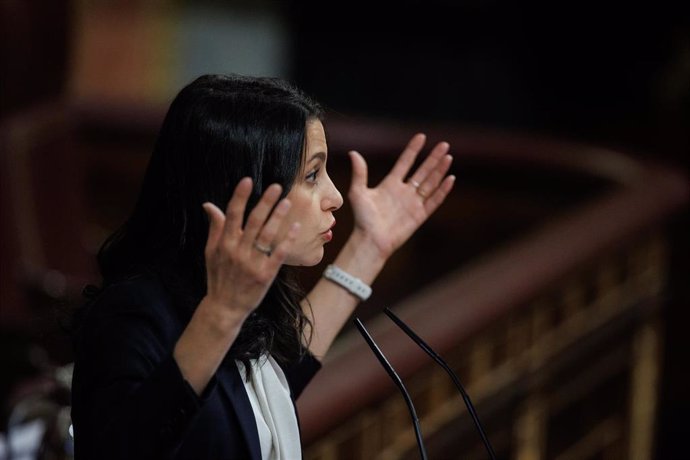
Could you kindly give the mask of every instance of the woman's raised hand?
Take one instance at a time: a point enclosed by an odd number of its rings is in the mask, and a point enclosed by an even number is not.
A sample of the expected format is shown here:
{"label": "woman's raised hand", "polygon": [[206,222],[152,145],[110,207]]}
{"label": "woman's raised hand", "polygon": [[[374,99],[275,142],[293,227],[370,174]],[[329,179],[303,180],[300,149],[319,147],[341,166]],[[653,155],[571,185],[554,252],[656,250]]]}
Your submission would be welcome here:
{"label": "woman's raised hand", "polygon": [[375,188],[367,188],[367,163],[357,151],[350,152],[353,169],[352,181],[349,193],[355,219],[355,230],[363,232],[384,258],[388,257],[407,240],[416,230],[443,202],[452,188],[456,177],[446,175],[453,159],[448,153],[449,143],[441,142],[434,147],[429,155],[407,180],[405,179],[426,141],[425,134],[416,134],[409,142],[390,172]]}
{"label": "woman's raised hand", "polygon": [[287,232],[280,232],[291,205],[287,198],[282,199],[276,206],[282,190],[279,184],[270,185],[249,215],[245,226],[242,228],[243,218],[252,187],[252,180],[244,177],[237,185],[224,214],[218,207],[208,202],[203,205],[210,222],[209,233],[205,251],[207,278],[207,300],[224,305],[237,313],[248,315],[259,305],[286,258],[299,231],[299,224],[294,222]]}

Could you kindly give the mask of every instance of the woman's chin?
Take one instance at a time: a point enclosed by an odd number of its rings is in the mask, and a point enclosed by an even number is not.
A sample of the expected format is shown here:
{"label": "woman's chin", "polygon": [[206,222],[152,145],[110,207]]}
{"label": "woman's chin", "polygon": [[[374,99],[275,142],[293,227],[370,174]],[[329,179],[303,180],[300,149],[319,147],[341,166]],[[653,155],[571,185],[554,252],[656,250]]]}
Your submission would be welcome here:
{"label": "woman's chin", "polygon": [[324,253],[323,247],[319,248],[319,249],[308,255],[302,254],[292,256],[288,256],[285,262],[285,265],[296,266],[301,266],[310,267],[318,265],[323,259]]}

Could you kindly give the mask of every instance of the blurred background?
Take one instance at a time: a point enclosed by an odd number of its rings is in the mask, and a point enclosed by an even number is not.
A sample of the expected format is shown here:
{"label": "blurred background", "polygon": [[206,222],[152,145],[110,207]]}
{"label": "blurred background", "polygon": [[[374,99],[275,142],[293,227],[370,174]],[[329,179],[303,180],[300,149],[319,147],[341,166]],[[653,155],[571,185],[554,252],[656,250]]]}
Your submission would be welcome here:
{"label": "blurred background", "polygon": [[[71,349],[66,322],[85,284],[99,282],[94,256],[104,238],[122,223],[132,206],[158,129],[169,103],[180,88],[202,73],[235,73],[287,77],[326,106],[331,174],[342,192],[347,191],[350,168],[345,152],[356,147],[369,160],[372,183],[384,176],[410,135],[427,131],[430,144],[447,139],[456,158],[452,170],[459,182],[447,202],[391,261],[374,287],[374,296],[358,310],[411,387],[432,458],[486,458],[466,412],[448,381],[381,318],[381,307],[392,306],[450,361],[474,399],[499,458],[684,458],[682,441],[690,435],[686,420],[690,405],[686,336],[690,305],[688,184],[690,108],[690,13],[679,1],[638,6],[608,2],[543,5],[496,0],[367,2],[172,0],[1,0],[0,11],[0,458],[23,452],[42,458],[70,458],[69,391]],[[307,458],[415,458],[416,449],[404,403],[348,325],[320,375],[299,403]],[[342,208],[329,254],[333,258],[353,223],[348,206]],[[319,277],[322,266],[304,273],[306,288]]]}

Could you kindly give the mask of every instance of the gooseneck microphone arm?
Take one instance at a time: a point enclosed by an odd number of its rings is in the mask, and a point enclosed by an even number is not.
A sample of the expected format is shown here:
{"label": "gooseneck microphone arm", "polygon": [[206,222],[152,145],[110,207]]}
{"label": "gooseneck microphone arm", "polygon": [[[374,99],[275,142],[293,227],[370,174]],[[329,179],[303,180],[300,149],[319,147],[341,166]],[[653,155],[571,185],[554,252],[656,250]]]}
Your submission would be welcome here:
{"label": "gooseneck microphone arm", "polygon": [[387,307],[383,310],[395,323],[399,327],[423,350],[447,372],[458,389],[461,394],[468,411],[471,416],[477,430],[491,459],[495,460],[495,454],[491,445],[483,429],[473,405],[468,394],[467,394],[455,373],[445,361],[405,323]]}
{"label": "gooseneck microphone arm", "polygon": [[410,396],[401,379],[381,351],[370,335],[359,318],[355,318],[354,322],[359,331],[388,374],[401,391],[407,405],[412,418],[416,438],[422,460],[427,460],[427,455],[422,436],[418,418]]}

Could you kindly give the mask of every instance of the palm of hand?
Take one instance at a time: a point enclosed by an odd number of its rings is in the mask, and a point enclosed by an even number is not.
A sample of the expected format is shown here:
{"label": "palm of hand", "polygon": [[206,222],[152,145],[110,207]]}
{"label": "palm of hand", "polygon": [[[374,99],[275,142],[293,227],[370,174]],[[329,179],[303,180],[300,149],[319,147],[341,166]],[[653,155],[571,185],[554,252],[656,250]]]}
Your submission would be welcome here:
{"label": "palm of hand", "polygon": [[374,188],[367,188],[367,166],[363,157],[356,152],[351,152],[353,175],[349,195],[355,219],[355,228],[365,233],[375,244],[382,256],[388,257],[405,242],[438,207],[443,202],[453,186],[455,176],[445,176],[453,159],[447,153],[449,146],[444,142],[437,144],[425,160],[406,182],[404,180],[425,142],[425,135],[419,134],[412,138],[388,175]]}
{"label": "palm of hand", "polygon": [[286,217],[291,204],[287,197],[279,201],[281,188],[277,183],[269,186],[248,216],[246,225],[242,228],[243,215],[252,189],[252,180],[244,177],[238,184],[227,206],[225,214],[212,203],[205,203],[204,208],[209,218],[209,234],[205,250],[207,281],[207,296],[219,304],[225,304],[229,309],[248,314],[256,308],[262,300],[293,245],[300,225],[293,223],[287,233],[279,236],[278,231]]}
{"label": "palm of hand", "polygon": [[429,216],[420,197],[411,186],[400,182],[384,181],[375,188],[356,189],[351,191],[349,196],[353,209],[356,227],[367,233],[374,242],[382,254],[389,256],[405,242]]}

